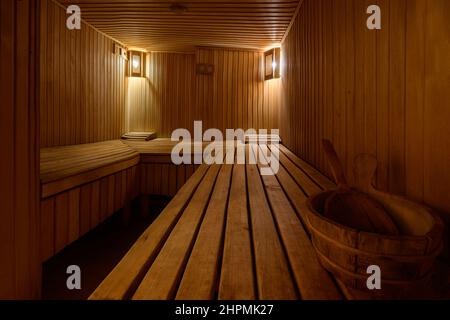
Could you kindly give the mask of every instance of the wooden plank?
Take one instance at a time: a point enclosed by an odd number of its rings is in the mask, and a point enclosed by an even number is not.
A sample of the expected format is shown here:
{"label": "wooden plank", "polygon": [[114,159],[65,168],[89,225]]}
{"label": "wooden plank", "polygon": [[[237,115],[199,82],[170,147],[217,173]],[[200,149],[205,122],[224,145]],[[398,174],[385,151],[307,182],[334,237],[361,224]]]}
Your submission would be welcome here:
{"label": "wooden plank", "polygon": [[446,194],[449,187],[450,174],[447,166],[450,153],[447,142],[450,135],[449,127],[446,123],[449,116],[449,110],[444,106],[449,104],[450,98],[450,91],[448,90],[449,76],[449,60],[445,57],[449,47],[448,41],[450,33],[450,29],[448,25],[448,16],[449,2],[444,0],[427,2],[426,23],[427,34],[426,37],[426,52],[425,92],[424,139],[425,143],[424,150],[424,164],[425,176],[424,187],[425,189],[424,200],[431,205],[440,209],[445,212],[450,212],[450,199]]}
{"label": "wooden plank", "polygon": [[155,166],[153,165],[148,165],[146,166],[147,170],[146,180],[147,188],[147,194],[154,194],[154,188]]}
{"label": "wooden plank", "polygon": [[91,228],[90,223],[91,225],[91,188],[92,188],[91,184],[83,185],[80,189],[80,216],[79,221],[80,227],[79,232],[80,236],[82,236],[88,232],[89,232]]}
{"label": "wooden plank", "polygon": [[310,300],[319,300],[340,299],[341,296],[331,277],[318,261],[315,251],[304,227],[296,214],[296,211],[302,214],[303,221],[307,221],[305,215],[307,208],[305,204],[306,197],[298,187],[293,179],[289,175],[284,168],[280,168],[276,176],[267,175],[262,177],[264,185],[271,208],[290,264],[293,275],[302,299]]}
{"label": "wooden plank", "polygon": [[263,186],[261,180],[258,167],[255,165],[246,165],[247,180],[251,227],[252,231],[253,247],[255,258],[256,274],[258,294],[258,298],[264,300],[269,300],[278,299],[285,300],[297,298],[297,293],[291,277],[287,260],[280,242],[269,205],[267,201]]}
{"label": "wooden plank", "polygon": [[154,164],[153,167],[153,176],[152,180],[153,188],[153,193],[156,194],[161,195],[162,193],[162,186],[163,182],[162,171],[162,164]]}
{"label": "wooden plank", "polygon": [[177,190],[177,166],[173,164],[170,164],[169,167],[169,175],[168,179],[169,187],[168,195],[173,197],[176,194]]}
{"label": "wooden plank", "polygon": [[405,48],[406,22],[405,24],[406,6],[406,0],[395,0],[389,1],[390,19],[390,33],[389,76],[389,81],[391,90],[389,97],[389,137],[396,137],[389,140],[389,153],[388,164],[390,169],[389,180],[389,190],[398,194],[404,194],[405,188],[405,110]]}
{"label": "wooden plank", "polygon": [[140,190],[139,181],[140,171],[138,166],[135,166],[131,168],[130,167],[132,179],[132,188],[133,190],[132,195],[132,199],[134,199],[138,197],[141,193]]}
{"label": "wooden plank", "polygon": [[161,194],[164,195],[169,195],[169,165],[167,164],[162,164],[161,167]]}
{"label": "wooden plank", "polygon": [[140,171],[139,180],[140,186],[139,186],[141,194],[148,194],[147,189],[147,167],[148,165],[140,163],[138,167],[139,167],[139,173]]}
{"label": "wooden plank", "polygon": [[122,299],[131,297],[140,282],[156,257],[162,245],[167,238],[203,177],[209,169],[206,165],[200,167],[193,176],[179,191],[154,222],[150,225],[124,257],[116,266],[99,286],[88,299]]}
{"label": "wooden plank", "polygon": [[115,187],[114,190],[115,197],[114,198],[114,211],[116,211],[120,210],[123,206],[123,202],[120,195],[122,194],[122,187],[123,189],[121,177],[121,172],[118,172],[114,174]]}
{"label": "wooden plank", "polygon": [[405,167],[406,175],[405,179],[406,193],[409,197],[420,200],[423,199],[424,173],[423,155],[424,137],[424,130],[422,118],[424,117],[424,98],[425,66],[424,62],[425,56],[425,28],[423,28],[425,17],[423,13],[426,11],[426,3],[422,1],[414,0],[407,3],[407,27],[408,31],[406,34],[406,80],[406,90],[405,103],[408,107],[408,111],[405,116],[405,130],[406,134],[405,147]]}
{"label": "wooden plank", "polygon": [[221,269],[218,297],[221,300],[250,299],[255,299],[257,296],[253,266],[253,258],[251,246],[251,241],[249,232],[250,226],[247,208],[245,169],[245,165],[234,165],[227,211],[227,216],[223,255]]}
{"label": "wooden plank", "polygon": [[[115,183],[116,185],[115,179],[115,175],[111,175],[107,177],[108,181],[108,192],[107,196],[108,196],[107,201],[107,205],[106,214],[108,218],[110,216],[116,211],[114,206],[115,196]],[[135,168],[137,167],[133,167],[131,168]]]}
{"label": "wooden plank", "polygon": [[47,197],[58,193],[81,185],[85,183],[91,182],[109,175],[123,170],[130,167],[135,166],[139,162],[139,158],[137,156],[136,158],[122,162],[116,163],[109,166],[104,167],[94,170],[87,171],[52,182],[42,184],[41,197]]}
{"label": "wooden plank", "polygon": [[135,186],[134,180],[134,176],[132,168],[128,168],[126,171],[126,179],[127,187],[126,202],[129,202],[133,200],[134,196],[134,184]]}
{"label": "wooden plank", "polygon": [[69,211],[68,216],[69,220],[68,221],[69,226],[68,227],[68,243],[71,243],[79,238],[80,222],[80,188],[72,189],[68,194],[68,207]]}
{"label": "wooden plank", "polygon": [[184,184],[186,180],[185,175],[185,169],[186,169],[184,165],[178,165],[177,168],[177,190],[180,190],[183,185]]}
{"label": "wooden plank", "polygon": [[298,167],[308,175],[310,179],[311,179],[320,186],[323,190],[333,189],[337,187],[333,182],[318,171],[313,167],[297,156],[291,151],[283,145],[280,144],[279,147],[280,152],[282,152]]}
{"label": "wooden plank", "polygon": [[220,165],[211,165],[207,173],[199,185],[195,193],[165,243],[158,255],[133,296],[133,299],[172,299],[175,295],[177,286],[181,277],[202,220],[220,168]]}
{"label": "wooden plank", "polygon": [[[2,184],[8,189],[5,194],[6,198],[1,198],[3,212],[3,203],[7,203],[4,215],[1,221],[10,227],[10,217],[13,217],[13,227],[5,233],[7,241],[1,241],[3,247],[8,245],[12,248],[14,255],[8,256],[10,250],[1,248],[1,256],[2,264],[15,265],[13,274],[4,274],[3,270],[9,267],[0,267],[0,277],[7,287],[10,280],[5,277],[12,279],[14,283],[14,290],[8,293],[1,289],[0,296],[21,299],[35,299],[39,297],[41,281],[40,274],[41,270],[39,248],[39,202],[38,198],[39,182],[38,168],[39,130],[38,78],[39,48],[38,42],[39,18],[39,2],[31,0],[14,3],[14,9],[8,4],[1,6],[0,20],[7,20],[3,25],[6,29],[4,34],[2,27],[2,46],[1,53],[3,61],[1,68],[6,77],[0,84],[6,86],[6,90],[1,90],[2,95],[2,116],[12,124],[0,123],[6,126],[2,133],[9,141],[2,142],[3,156],[6,171],[13,171],[14,180],[5,180]],[[14,207],[10,212],[8,196],[13,199]],[[13,230],[13,241],[9,242],[10,231]],[[9,104],[11,98],[10,94],[14,95],[14,102]],[[2,172],[2,178],[11,176]],[[9,149],[13,140],[14,149]],[[14,165],[10,167],[10,160]],[[11,83],[5,84],[5,80]]]}
{"label": "wooden plank", "polygon": [[41,209],[40,213],[41,217],[40,222],[40,234],[41,236],[40,243],[41,261],[45,261],[54,255],[54,247],[55,243],[54,236],[55,236],[54,231],[55,218],[54,214],[55,206],[55,198],[49,198],[41,201]]}
{"label": "wooden plank", "polygon": [[380,0],[380,8],[383,8],[383,16],[382,29],[377,31],[377,117],[377,153],[376,153],[378,164],[376,175],[376,185],[379,190],[388,190],[388,182],[389,176],[388,168],[389,146],[389,121],[385,120],[389,118],[389,105],[390,85],[389,81],[390,37],[390,19],[389,0]]}
{"label": "wooden plank", "polygon": [[[123,107],[125,100],[120,103],[109,103],[113,101],[119,101],[121,97],[125,97],[124,77],[120,76],[121,63],[110,63],[111,59],[103,59],[111,54],[111,42],[105,35],[84,22],[81,31],[68,31],[65,22],[67,16],[64,9],[57,2],[51,1],[42,1],[48,13],[43,19],[47,27],[41,35],[41,42],[47,50],[41,50],[47,58],[40,60],[41,70],[48,70],[42,77],[41,85],[48,84],[45,89],[47,94],[42,96],[41,111],[41,117],[47,121],[41,121],[42,146],[52,146],[91,142],[117,138],[123,133],[121,127],[125,111]],[[121,116],[112,117],[113,113]]]}
{"label": "wooden plank", "polygon": [[321,190],[317,184],[313,181],[299,168],[288,158],[287,158],[283,152],[279,152],[279,158],[280,164],[285,167],[288,172],[292,175],[294,179],[300,187],[304,190],[307,195],[311,195],[317,193]]}
{"label": "wooden plank", "polygon": [[226,209],[230,185],[232,169],[232,165],[222,165],[202,223],[194,246],[190,256],[176,295],[176,299],[185,300],[190,300],[194,299],[205,300],[213,299],[216,295],[219,272],[220,268],[219,264],[222,252],[223,239]]}
{"label": "wooden plank", "polygon": [[90,216],[90,228],[91,230],[97,226],[100,222],[101,221],[100,210],[100,182],[97,180],[92,183],[91,196],[91,202],[90,209],[91,207]]}
{"label": "wooden plank", "polygon": [[122,204],[122,208],[128,201],[127,196],[129,191],[129,187],[127,181],[127,173],[124,169],[121,173],[120,178],[122,187],[121,189],[122,193],[119,196],[123,205]]}
{"label": "wooden plank", "polygon": [[109,199],[108,190],[108,177],[104,177],[99,181],[100,183],[100,204],[99,213],[100,223],[104,221],[107,218],[108,214],[107,209],[108,211],[108,197]]}
{"label": "wooden plank", "polygon": [[69,202],[68,191],[63,193],[55,197],[55,253],[60,251],[68,244],[69,240]]}

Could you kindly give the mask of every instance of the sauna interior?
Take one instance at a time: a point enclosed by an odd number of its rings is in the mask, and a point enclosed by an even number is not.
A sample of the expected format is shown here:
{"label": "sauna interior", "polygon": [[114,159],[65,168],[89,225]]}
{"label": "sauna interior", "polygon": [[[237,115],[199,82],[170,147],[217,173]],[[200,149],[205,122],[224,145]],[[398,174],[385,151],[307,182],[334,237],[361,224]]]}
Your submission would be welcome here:
{"label": "sauna interior", "polygon": [[[0,82],[1,102],[0,130],[2,153],[0,157],[0,299],[267,300],[449,299],[450,131],[450,0],[132,0],[1,0],[0,5]],[[385,218],[394,224],[394,230],[373,232],[373,219]],[[217,131],[232,145],[221,153],[207,148],[218,141]],[[242,129],[244,139],[226,138],[226,129]],[[177,162],[172,156],[177,145],[187,161]],[[192,140],[180,139],[176,132],[188,133]],[[216,162],[206,163],[205,154],[215,155]],[[354,225],[368,221],[372,223],[367,230]]]}

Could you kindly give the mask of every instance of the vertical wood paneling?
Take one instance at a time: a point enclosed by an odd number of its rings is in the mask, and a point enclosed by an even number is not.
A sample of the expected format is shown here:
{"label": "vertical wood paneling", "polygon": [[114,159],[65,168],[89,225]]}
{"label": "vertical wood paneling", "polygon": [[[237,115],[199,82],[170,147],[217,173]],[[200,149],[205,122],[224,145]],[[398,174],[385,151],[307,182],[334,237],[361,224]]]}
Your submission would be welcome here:
{"label": "vertical wood paneling", "polygon": [[[194,120],[202,120],[204,130],[211,128],[217,128],[225,132],[226,128],[258,129],[263,128],[269,129],[278,127],[278,118],[280,79],[264,81],[262,67],[263,54],[255,51],[215,48],[198,48],[195,54],[160,53],[156,52],[147,54],[147,78],[128,78],[128,85],[127,106],[130,110],[130,131],[156,131],[160,137],[169,137],[174,129],[185,128],[192,130]],[[215,65],[215,72],[211,75],[196,74],[196,63],[207,63]]]}
{"label": "vertical wood paneling", "polygon": [[194,120],[195,90],[195,57],[191,54],[161,53],[156,52],[147,54],[147,78],[128,78],[127,106],[130,117],[129,121],[130,131],[156,131],[160,137],[168,137],[175,128],[191,128]]}
{"label": "vertical wood paneling", "polygon": [[[325,173],[329,171],[321,147],[320,140],[326,137],[333,141],[352,181],[353,157],[360,153],[371,153],[376,155],[379,162],[376,185],[381,189],[405,195],[448,212],[450,205],[447,194],[450,187],[449,154],[444,142],[450,140],[447,106],[450,101],[450,71],[448,59],[450,31],[448,0],[383,0],[369,1],[345,0],[321,1],[305,0],[296,19],[282,45],[283,66],[281,83],[282,99],[280,110],[281,136],[285,145]],[[366,8],[373,4],[380,5],[382,16],[382,30],[369,31],[366,26]]]}
{"label": "vertical wood paneling", "polygon": [[[55,196],[41,200],[41,206],[40,228],[41,232],[40,247],[41,262],[46,260],[62,250],[68,245],[87,233],[138,196],[140,191],[138,186],[140,177],[137,173],[137,167],[135,166],[74,189],[66,191]],[[167,177],[161,183],[166,183],[166,190],[169,185],[168,177],[170,176],[167,171]],[[176,175],[172,183],[176,185]]]}
{"label": "vertical wood paneling", "polygon": [[55,220],[54,213],[54,209],[55,203],[54,198],[44,199],[46,200],[41,201],[41,206],[40,217],[41,215],[40,224],[40,231],[41,257],[42,261],[44,261],[51,257],[55,253],[54,244],[54,232],[55,228],[54,224]]}
{"label": "vertical wood paneling", "polygon": [[40,83],[40,115],[41,123],[40,130],[42,147],[88,143],[105,140],[118,139],[125,130],[125,78],[124,73],[125,61],[113,53],[113,41],[98,32],[83,22],[81,30],[70,30],[66,28],[67,15],[63,9],[50,0],[41,0],[42,13],[40,37],[41,51],[40,66],[41,70]]}
{"label": "vertical wood paneling", "polygon": [[425,77],[424,98],[424,200],[439,207],[450,213],[450,202],[448,194],[450,187],[450,152],[448,144],[450,140],[450,128],[449,124],[450,114],[450,61],[449,57],[450,47],[450,2],[445,0],[427,1],[425,21],[426,38],[425,43]]}
{"label": "vertical wood paneling", "polygon": [[61,250],[67,245],[69,236],[69,196],[68,191],[59,195],[55,199],[55,252],[59,252]]}
{"label": "vertical wood paneling", "polygon": [[70,243],[74,241],[79,238],[80,222],[80,188],[72,189],[68,194],[69,199],[68,214],[69,217],[68,222],[68,236],[67,243]]}
{"label": "vertical wood paneling", "polygon": [[37,40],[39,36],[35,33],[39,28],[39,2],[32,0],[15,1],[5,0],[0,2],[0,94],[1,98],[0,117],[0,133],[2,137],[2,155],[0,159],[0,202],[2,206],[0,213],[0,299],[39,299],[41,277],[39,233],[40,218],[39,211],[39,119],[36,87],[39,80],[37,72],[39,60]]}
{"label": "vertical wood paneling", "polygon": [[91,184],[88,184],[81,187],[80,196],[80,215],[79,219],[80,227],[80,236],[82,236],[87,233],[90,229],[91,205]]}

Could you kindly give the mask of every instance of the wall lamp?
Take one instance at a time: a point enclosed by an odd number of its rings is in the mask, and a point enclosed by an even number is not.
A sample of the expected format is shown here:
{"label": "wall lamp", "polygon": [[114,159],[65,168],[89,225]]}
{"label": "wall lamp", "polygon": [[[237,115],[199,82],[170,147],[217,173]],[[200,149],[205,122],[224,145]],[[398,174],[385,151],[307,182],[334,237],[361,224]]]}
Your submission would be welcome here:
{"label": "wall lamp", "polygon": [[268,80],[281,77],[280,76],[280,48],[274,48],[270,50],[269,50],[264,53],[264,66],[265,66],[264,70],[265,80]]}
{"label": "wall lamp", "polygon": [[139,51],[128,51],[128,76],[131,77],[145,77],[145,60],[146,56],[145,52]]}

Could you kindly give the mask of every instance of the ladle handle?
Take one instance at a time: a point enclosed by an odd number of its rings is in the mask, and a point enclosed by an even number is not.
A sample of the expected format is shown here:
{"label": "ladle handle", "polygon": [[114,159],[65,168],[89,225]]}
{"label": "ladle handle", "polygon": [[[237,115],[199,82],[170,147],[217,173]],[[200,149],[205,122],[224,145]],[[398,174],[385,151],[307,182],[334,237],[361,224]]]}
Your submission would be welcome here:
{"label": "ladle handle", "polygon": [[328,162],[330,166],[333,177],[339,188],[349,189],[348,183],[341,163],[337,154],[331,141],[323,138],[322,143]]}
{"label": "ladle handle", "polygon": [[369,193],[374,190],[373,183],[375,174],[377,167],[377,161],[376,157],[370,154],[360,154],[355,157],[354,163],[354,167],[355,183],[357,188],[367,193]]}

